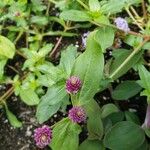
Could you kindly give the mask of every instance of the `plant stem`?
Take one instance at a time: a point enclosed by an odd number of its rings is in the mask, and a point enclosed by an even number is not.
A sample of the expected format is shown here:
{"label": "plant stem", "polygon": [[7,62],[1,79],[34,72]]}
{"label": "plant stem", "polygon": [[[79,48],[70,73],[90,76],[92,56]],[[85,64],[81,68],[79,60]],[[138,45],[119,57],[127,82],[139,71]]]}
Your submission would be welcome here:
{"label": "plant stem", "polygon": [[89,7],[82,2],[81,0],[77,0],[78,4],[79,2],[81,6],[82,5],[86,10],[89,10]]}
{"label": "plant stem", "polygon": [[146,38],[135,50],[131,53],[119,67],[111,74],[109,78],[113,79],[113,78],[125,65],[132,59],[134,55],[138,53],[143,45],[149,40],[150,40],[150,38]]}
{"label": "plant stem", "polygon": [[133,6],[130,6],[130,8],[134,14],[137,18],[141,18],[140,17],[136,11]]}
{"label": "plant stem", "polygon": [[21,37],[23,33],[23,30],[21,30],[14,41],[14,44],[18,43],[17,42]]}
{"label": "plant stem", "polygon": [[143,14],[144,19],[147,19],[147,14],[145,6],[145,2],[146,1],[142,0],[142,4]]}
{"label": "plant stem", "polygon": [[125,8],[126,11],[131,18],[138,27],[143,31],[144,31],[143,27],[141,27],[141,26],[134,17],[131,13],[129,9],[130,8]]}

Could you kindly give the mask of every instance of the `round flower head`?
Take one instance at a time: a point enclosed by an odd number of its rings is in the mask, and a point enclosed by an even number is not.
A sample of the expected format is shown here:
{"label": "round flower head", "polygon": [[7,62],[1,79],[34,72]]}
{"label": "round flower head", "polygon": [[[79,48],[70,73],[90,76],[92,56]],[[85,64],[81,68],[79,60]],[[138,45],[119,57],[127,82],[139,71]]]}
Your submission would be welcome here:
{"label": "round flower head", "polygon": [[79,77],[73,76],[69,78],[66,82],[66,91],[70,94],[75,94],[80,90],[81,86],[81,79],[80,81]]}
{"label": "round flower head", "polygon": [[85,122],[86,118],[86,114],[84,109],[83,108],[78,106],[74,106],[73,108],[69,110],[69,116],[68,114],[69,119],[76,123],[78,123]]}
{"label": "round flower head", "polygon": [[119,28],[121,30],[125,31],[126,32],[130,31],[129,26],[128,28],[128,24],[126,20],[120,17],[119,17],[114,20],[116,21],[114,21],[118,29]]}
{"label": "round flower head", "polygon": [[52,130],[46,125],[43,126],[34,130],[34,139],[36,143],[37,146],[42,149],[43,148],[48,145],[49,145],[50,141],[51,143],[52,135]]}

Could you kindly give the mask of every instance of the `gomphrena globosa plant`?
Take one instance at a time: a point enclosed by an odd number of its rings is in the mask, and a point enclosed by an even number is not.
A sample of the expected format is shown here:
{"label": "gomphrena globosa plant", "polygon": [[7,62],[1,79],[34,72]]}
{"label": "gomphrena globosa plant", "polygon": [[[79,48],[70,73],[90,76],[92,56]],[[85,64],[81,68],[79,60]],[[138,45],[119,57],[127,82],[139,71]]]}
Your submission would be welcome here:
{"label": "gomphrena globosa plant", "polygon": [[[25,128],[27,119],[22,114],[22,110],[30,109],[29,117],[29,123],[32,127],[30,134],[24,134],[35,143],[29,143],[29,149],[39,149],[62,150],[104,150],[108,149],[113,150],[149,150],[150,144],[150,71],[150,0],[48,0],[8,0],[6,1],[0,1],[0,81],[0,112],[5,119],[6,115],[11,125],[16,128]],[[3,142],[0,141],[0,149],[6,149],[4,138]],[[19,145],[15,144],[13,149],[20,149]],[[20,100],[30,107],[26,107],[18,101]],[[30,119],[30,114],[32,117],[36,111],[35,118]],[[27,137],[23,141],[28,142]],[[17,138],[18,144],[20,138]],[[13,148],[9,146],[8,150]],[[16,116],[13,114],[21,114]],[[8,131],[4,129],[0,131]],[[4,134],[2,137],[8,136]],[[25,126],[22,125],[25,121]]]}

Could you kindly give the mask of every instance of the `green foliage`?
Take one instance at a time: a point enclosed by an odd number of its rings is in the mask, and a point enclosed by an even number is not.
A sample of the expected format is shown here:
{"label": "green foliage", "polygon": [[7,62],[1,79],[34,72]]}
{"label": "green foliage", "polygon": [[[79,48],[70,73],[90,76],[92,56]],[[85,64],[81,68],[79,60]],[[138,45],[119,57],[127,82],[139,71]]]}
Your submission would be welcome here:
{"label": "green foliage", "polygon": [[91,101],[85,105],[86,111],[88,116],[87,127],[89,135],[88,138],[91,139],[98,139],[102,138],[103,134],[103,126],[101,118],[101,112],[100,108],[97,103],[93,100]]}
{"label": "green foliage", "polygon": [[76,124],[71,122],[68,118],[66,118],[62,120],[56,124],[53,130],[53,136],[52,143],[49,145],[53,148],[52,149],[58,150],[56,149],[67,150],[78,150],[79,137],[78,136],[81,131],[81,130],[80,126]]}
{"label": "green foliage", "polygon": [[118,123],[109,130],[106,134],[104,140],[104,145],[108,148],[112,149],[113,150],[129,150],[132,146],[132,149],[136,150],[138,148],[142,145],[145,139],[144,133],[142,129],[137,125],[131,122],[126,121]]}
{"label": "green foliage", "polygon": [[109,103],[111,104],[107,104],[102,107],[102,111],[101,114],[102,118],[104,118],[111,114],[119,111],[120,110],[116,107],[118,106],[114,106],[116,105]]}
{"label": "green foliage", "polygon": [[95,35],[95,39],[99,45],[100,45],[103,52],[105,52],[106,48],[108,48],[112,46],[114,39],[114,35],[115,37],[114,33],[114,29],[113,29],[109,27],[103,27],[101,28],[97,31]]}
{"label": "green foliage", "polygon": [[81,105],[86,103],[93,98],[93,97],[97,91],[99,86],[99,84],[102,78],[104,65],[104,57],[101,48],[94,38],[96,31],[92,33],[91,33],[88,38],[87,41],[87,47],[85,52],[78,57],[75,63],[73,70],[72,75],[76,75],[79,76],[83,84],[82,83],[82,87],[78,95],[77,96],[79,101],[77,103]]}
{"label": "green foliage", "polygon": [[0,36],[0,56],[4,56],[4,57],[12,59],[15,53],[15,47],[13,43],[7,38],[3,36]]}
{"label": "green foliage", "polygon": [[12,126],[17,128],[22,127],[22,124],[16,117],[8,108],[7,104],[5,102],[5,106],[6,114],[10,123]]}
{"label": "green foliage", "polygon": [[75,21],[80,22],[90,21],[91,20],[91,16],[87,13],[83,11],[75,10],[65,10],[67,11],[63,11],[60,15],[60,17],[64,19],[65,20]]}
{"label": "green foliage", "polygon": [[36,115],[39,122],[42,123],[47,120],[55,113],[56,113],[59,108],[64,100],[67,100],[67,98],[65,98],[67,94],[66,93],[65,88],[63,84],[64,83],[59,83],[59,84],[51,86],[48,90],[46,94],[41,98],[41,101],[39,105],[38,106]]}
{"label": "green foliage", "polygon": [[142,88],[143,86],[144,90],[141,94],[142,95],[146,95],[144,96],[150,97],[150,81],[149,83],[150,79],[150,73],[143,65],[139,65],[138,67],[140,79],[142,79],[138,82],[141,86]]}
{"label": "green foliage", "polygon": [[116,87],[112,93],[112,98],[116,100],[127,100],[132,97],[139,93],[141,91],[141,87],[134,81],[124,81],[124,82],[120,84]]}
{"label": "green foliage", "polygon": [[84,149],[88,150],[92,150],[90,149],[95,150],[105,150],[104,146],[103,146],[102,142],[101,142],[98,140],[84,140],[86,141],[82,142],[79,148],[79,150],[86,150]]}

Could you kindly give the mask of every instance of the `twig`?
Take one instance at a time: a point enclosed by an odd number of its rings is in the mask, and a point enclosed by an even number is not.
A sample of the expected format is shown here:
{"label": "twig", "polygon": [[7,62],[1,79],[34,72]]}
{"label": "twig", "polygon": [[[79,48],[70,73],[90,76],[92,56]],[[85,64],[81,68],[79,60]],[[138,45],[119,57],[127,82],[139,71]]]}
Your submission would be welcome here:
{"label": "twig", "polygon": [[62,40],[62,35],[57,42],[55,46],[51,52],[49,56],[51,58],[56,54],[57,50],[57,49],[59,46]]}
{"label": "twig", "polygon": [[131,13],[129,9],[130,8],[127,8],[125,9],[128,14],[137,26],[143,31],[144,31],[144,29],[137,21]]}
{"label": "twig", "polygon": [[14,66],[7,65],[8,67],[18,74],[20,74],[18,70],[13,67]]}
{"label": "twig", "polygon": [[142,0],[142,4],[143,14],[144,19],[148,18],[147,17],[147,12],[145,6],[145,2],[146,1]]}

